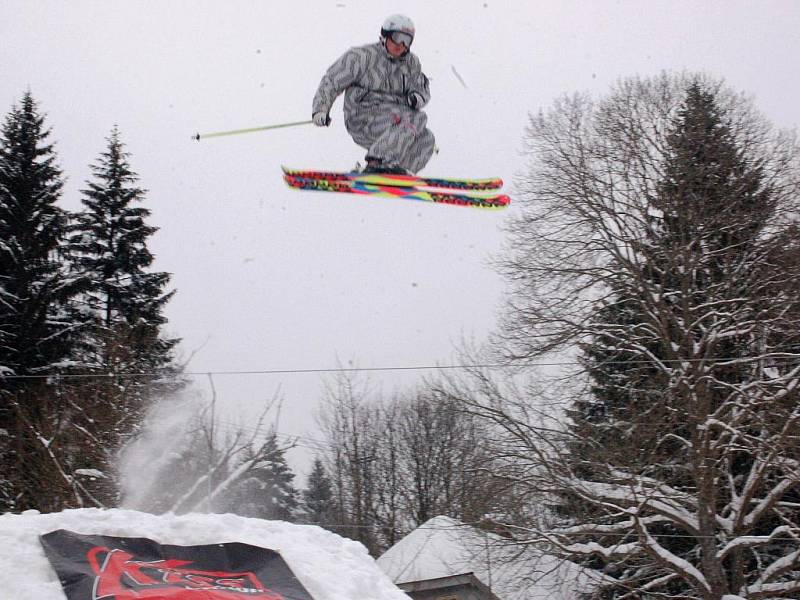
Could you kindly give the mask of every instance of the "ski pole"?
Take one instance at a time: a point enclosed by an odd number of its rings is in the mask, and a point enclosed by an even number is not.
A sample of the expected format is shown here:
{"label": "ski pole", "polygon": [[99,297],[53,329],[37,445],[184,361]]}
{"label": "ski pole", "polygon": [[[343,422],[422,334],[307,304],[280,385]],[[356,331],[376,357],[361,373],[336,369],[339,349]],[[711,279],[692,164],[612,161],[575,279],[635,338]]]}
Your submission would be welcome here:
{"label": "ski pole", "polygon": [[250,128],[216,132],[203,134],[197,133],[190,138],[198,141],[205,138],[227,136],[263,131],[274,129],[298,126],[302,125],[313,124],[312,120],[305,121],[286,123]]}

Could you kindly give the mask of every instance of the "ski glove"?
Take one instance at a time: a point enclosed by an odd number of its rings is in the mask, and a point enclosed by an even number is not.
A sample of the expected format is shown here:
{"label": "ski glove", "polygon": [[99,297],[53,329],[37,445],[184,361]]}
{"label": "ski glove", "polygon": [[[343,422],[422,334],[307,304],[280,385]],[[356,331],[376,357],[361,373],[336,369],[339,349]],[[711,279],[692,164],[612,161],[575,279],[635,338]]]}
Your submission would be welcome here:
{"label": "ski glove", "polygon": [[417,109],[417,107],[421,105],[424,101],[421,95],[415,92],[410,92],[407,97],[407,102],[409,106],[413,109]]}
{"label": "ski glove", "polygon": [[331,118],[327,113],[323,112],[316,112],[312,117],[313,122],[316,126],[321,127],[325,127],[329,126],[331,122]]}

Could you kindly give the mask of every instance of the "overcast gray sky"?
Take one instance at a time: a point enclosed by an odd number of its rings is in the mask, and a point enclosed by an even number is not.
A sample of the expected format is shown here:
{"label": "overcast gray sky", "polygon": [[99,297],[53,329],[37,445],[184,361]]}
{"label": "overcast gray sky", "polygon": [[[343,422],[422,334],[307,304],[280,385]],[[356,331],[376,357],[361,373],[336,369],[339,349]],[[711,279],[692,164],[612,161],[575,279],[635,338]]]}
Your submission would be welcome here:
{"label": "overcast gray sky", "polygon": [[[423,173],[444,176],[502,176],[513,198],[513,178],[524,166],[521,142],[528,112],[537,112],[565,92],[587,91],[600,96],[620,77],[655,74],[663,70],[700,70],[725,79],[733,88],[753,94],[758,107],[779,127],[796,127],[800,121],[800,2],[789,0],[598,1],[470,0],[316,0],[234,1],[0,0],[0,111],[4,116],[29,88],[48,117],[67,182],[63,203],[72,210],[112,127],[118,125],[153,212],[155,269],[172,272],[176,295],[168,309],[170,333],[181,337],[191,373],[329,368],[352,359],[362,367],[398,367],[452,363],[453,344],[464,336],[482,340],[494,325],[504,285],[487,260],[502,250],[505,213],[290,190],[281,181],[280,165],[347,170],[364,155],[344,132],[339,99],[329,130],[310,126],[195,142],[191,134],[309,119],[312,96],[325,69],[348,47],[376,41],[383,18],[396,11],[408,14],[418,26],[414,46],[433,85],[428,121],[441,149]],[[262,375],[214,375],[219,398],[232,422],[251,415],[279,390],[284,399],[280,432],[318,438],[313,417],[322,389],[319,373]],[[400,378],[396,373],[372,373],[372,380],[390,390]],[[291,457],[296,469],[304,468],[307,450]],[[198,376],[197,389],[208,394],[208,377]],[[404,381],[413,381],[422,373],[405,373]]]}

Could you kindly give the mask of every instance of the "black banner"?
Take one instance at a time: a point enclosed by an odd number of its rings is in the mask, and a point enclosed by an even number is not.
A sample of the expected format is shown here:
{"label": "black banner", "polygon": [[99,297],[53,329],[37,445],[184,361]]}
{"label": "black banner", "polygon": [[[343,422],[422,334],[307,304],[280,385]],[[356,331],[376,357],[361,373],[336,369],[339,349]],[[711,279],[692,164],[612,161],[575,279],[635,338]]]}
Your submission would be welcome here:
{"label": "black banner", "polygon": [[77,534],[63,529],[40,536],[45,553],[58,575],[68,600],[242,600],[246,598],[257,600],[313,600],[277,551],[241,543],[230,543],[196,546],[161,545],[147,538],[126,538]]}

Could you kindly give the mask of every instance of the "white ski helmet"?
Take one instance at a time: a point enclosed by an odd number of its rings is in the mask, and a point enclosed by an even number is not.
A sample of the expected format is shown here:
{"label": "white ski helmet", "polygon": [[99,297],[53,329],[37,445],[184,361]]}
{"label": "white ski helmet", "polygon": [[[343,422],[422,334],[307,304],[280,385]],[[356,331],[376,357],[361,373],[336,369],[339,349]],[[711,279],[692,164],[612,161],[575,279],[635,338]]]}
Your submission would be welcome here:
{"label": "white ski helmet", "polygon": [[397,32],[405,34],[411,38],[407,46],[408,48],[415,35],[415,28],[411,19],[404,15],[400,14],[395,14],[388,17],[384,22],[381,29],[381,36],[384,40],[393,32]]}

